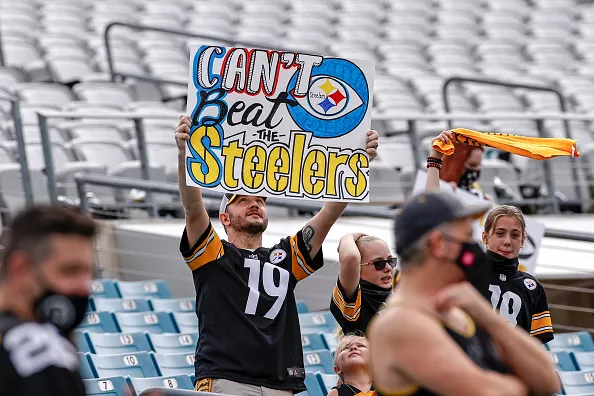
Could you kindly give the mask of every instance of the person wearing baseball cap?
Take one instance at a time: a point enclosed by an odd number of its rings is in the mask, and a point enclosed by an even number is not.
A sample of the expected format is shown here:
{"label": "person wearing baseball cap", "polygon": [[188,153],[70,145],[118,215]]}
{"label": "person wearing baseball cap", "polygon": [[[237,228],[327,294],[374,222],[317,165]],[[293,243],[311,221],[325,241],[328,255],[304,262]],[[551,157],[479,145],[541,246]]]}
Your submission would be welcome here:
{"label": "person wearing baseball cap", "polygon": [[[253,395],[288,396],[306,390],[304,383],[305,374],[300,330],[294,291],[297,284],[323,266],[322,244],[332,226],[343,212],[347,203],[329,202],[299,230],[295,230],[271,247],[262,247],[263,234],[269,224],[265,197],[236,194],[224,194],[219,209],[219,219],[227,235],[227,240],[222,239],[213,228],[203,202],[200,188],[186,186],[185,150],[190,131],[191,119],[182,115],[175,134],[178,150],[178,169],[180,196],[185,210],[186,226],[180,244],[180,251],[193,276],[196,292],[199,339],[195,356],[195,390],[209,392],[239,395]],[[377,155],[378,132],[368,131],[366,151],[371,160]]]}
{"label": "person wearing baseball cap", "polygon": [[520,329],[509,326],[501,316],[494,312],[490,304],[479,292],[489,280],[489,271],[482,248],[473,240],[473,220],[487,211],[489,205],[466,207],[451,193],[430,192],[413,196],[403,206],[395,221],[396,252],[399,256],[402,275],[393,295],[388,299],[388,307],[373,319],[368,328],[373,383],[378,395],[552,395],[560,389],[560,383],[553,364],[539,342]]}

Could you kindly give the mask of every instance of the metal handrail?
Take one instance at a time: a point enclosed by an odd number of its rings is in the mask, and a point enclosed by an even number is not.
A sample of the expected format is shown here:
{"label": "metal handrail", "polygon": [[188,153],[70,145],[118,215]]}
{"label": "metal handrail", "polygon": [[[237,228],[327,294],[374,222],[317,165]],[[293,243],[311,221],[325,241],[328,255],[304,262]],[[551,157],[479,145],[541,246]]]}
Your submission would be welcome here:
{"label": "metal handrail", "polygon": [[11,105],[11,113],[14,126],[14,130],[17,143],[17,152],[21,175],[21,177],[25,199],[25,203],[27,206],[32,205],[34,200],[32,190],[31,180],[26,151],[20,110],[20,103],[18,98],[13,96],[0,96],[0,101],[8,101]]}
{"label": "metal handrail", "polygon": [[[532,90],[533,91],[548,92],[556,95],[559,101],[560,109],[562,113],[567,113],[566,99],[559,90],[551,87],[522,83],[517,83],[501,81],[493,79],[469,77],[452,76],[444,81],[442,92],[442,98],[445,112],[448,113],[450,112],[449,98],[447,94],[449,86],[454,83],[461,82],[468,82],[476,84],[489,85],[511,88]],[[574,181],[574,187],[579,201],[582,202],[582,195],[579,183],[579,176],[575,167],[571,167],[572,176]],[[540,137],[546,137],[544,133],[544,127],[541,120],[537,120],[537,127]],[[571,139],[570,127],[567,120],[563,120],[564,127],[566,138]],[[545,175],[550,174],[549,167],[549,163],[543,164],[545,171]],[[448,129],[452,127],[451,121],[448,121]],[[551,178],[551,187],[554,182]],[[554,191],[553,198],[554,200]]]}

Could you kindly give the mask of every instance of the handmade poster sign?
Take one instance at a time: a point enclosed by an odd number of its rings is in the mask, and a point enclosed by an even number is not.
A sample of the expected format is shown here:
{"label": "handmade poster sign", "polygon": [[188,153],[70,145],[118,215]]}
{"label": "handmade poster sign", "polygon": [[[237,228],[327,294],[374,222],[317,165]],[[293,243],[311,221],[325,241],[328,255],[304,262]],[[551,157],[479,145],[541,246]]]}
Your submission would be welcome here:
{"label": "handmade poster sign", "polygon": [[369,160],[364,148],[371,121],[372,95],[374,68],[373,62],[330,58],[310,54],[214,46],[195,46],[191,52],[187,110],[193,120],[186,152],[186,185],[223,191],[277,197],[366,202],[369,200]]}
{"label": "handmade poster sign", "polygon": [[[545,231],[545,227],[543,223],[534,220],[525,215],[527,237],[524,243],[524,247],[520,250],[519,259],[521,270],[533,274],[537,263],[538,252],[541,246]],[[441,191],[455,194],[464,204],[472,205],[484,201],[476,196],[458,188],[454,191],[450,184],[440,179]],[[427,173],[424,171],[417,171],[415,182],[413,189],[413,194],[421,193],[425,191]],[[484,228],[484,223],[488,214],[484,215],[473,224],[474,230],[474,239],[482,245],[482,232]],[[496,207],[496,203],[493,203],[492,207]]]}

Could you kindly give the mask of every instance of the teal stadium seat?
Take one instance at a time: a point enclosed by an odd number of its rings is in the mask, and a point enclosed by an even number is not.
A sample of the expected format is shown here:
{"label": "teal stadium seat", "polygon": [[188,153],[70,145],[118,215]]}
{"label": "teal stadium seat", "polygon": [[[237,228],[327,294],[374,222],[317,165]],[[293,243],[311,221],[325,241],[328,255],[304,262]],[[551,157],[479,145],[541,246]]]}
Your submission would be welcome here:
{"label": "teal stadium seat", "polygon": [[336,333],[323,333],[322,336],[328,349],[332,352],[336,350],[338,343],[338,341]]}
{"label": "teal stadium seat", "polygon": [[152,280],[148,281],[131,281],[133,282],[119,281],[117,284],[120,294],[124,298],[137,298],[141,297],[152,298],[162,298],[167,299],[171,298],[171,293],[166,281],[162,280]]}
{"label": "teal stadium seat", "polygon": [[176,375],[172,376],[168,376],[145,378],[130,378],[130,382],[136,393],[138,396],[143,391],[149,388],[166,388],[173,389],[194,390],[193,383],[188,375]]}
{"label": "teal stadium seat", "polygon": [[304,334],[301,336],[302,344],[303,352],[323,349],[328,349],[326,344],[323,338],[321,333],[314,333],[310,334]]}
{"label": "teal stadium seat", "polygon": [[306,334],[322,332],[335,332],[338,326],[335,320],[332,315],[329,311],[323,311],[321,312],[312,312],[301,314],[299,314],[299,320],[302,334]]}
{"label": "teal stadium seat", "polygon": [[195,372],[194,363],[195,356],[194,353],[168,354],[161,354],[157,353],[153,355],[163,376],[168,376],[180,374],[185,374],[189,375]]}
{"label": "teal stadium seat", "polygon": [[198,333],[186,333],[184,334],[151,334],[148,336],[154,351],[161,354],[182,353],[187,354],[194,353],[197,345],[198,337]]}
{"label": "teal stadium seat", "polygon": [[195,312],[173,312],[172,315],[178,328],[181,333],[198,333],[198,319]]}
{"label": "teal stadium seat", "polygon": [[111,333],[115,333],[120,332],[118,325],[112,313],[106,312],[88,312],[79,326],[76,330],[88,332]]}
{"label": "teal stadium seat", "polygon": [[182,298],[180,299],[151,299],[150,302],[152,306],[154,311],[171,312],[196,312],[195,300],[190,298]]}
{"label": "teal stadium seat", "polygon": [[582,371],[588,370],[590,371],[594,371],[594,352],[573,352],[573,357],[578,369]]}
{"label": "teal stadium seat", "polygon": [[94,305],[94,301],[93,297],[89,297],[89,300],[86,308],[86,312],[91,312],[95,311]]}
{"label": "teal stadium seat", "polygon": [[296,304],[298,313],[308,313],[309,311],[307,304],[304,301],[298,300],[297,299]]}
{"label": "teal stadium seat", "polygon": [[118,299],[95,298],[94,303],[95,311],[118,312],[142,312],[153,311],[147,299],[142,298]]}
{"label": "teal stadium seat", "polygon": [[331,352],[326,349],[322,349],[324,350],[319,350],[307,352],[304,352],[304,364],[306,372],[312,372],[310,373],[320,372],[329,374],[333,373],[333,358]]}
{"label": "teal stadium seat", "polygon": [[97,279],[90,282],[91,295],[94,297],[105,298],[120,298],[120,294],[118,289],[116,285],[117,281],[110,279]]}
{"label": "teal stadium seat", "polygon": [[77,351],[85,353],[89,353],[93,352],[91,345],[87,337],[85,332],[79,331],[74,331],[72,334],[72,338],[73,342],[77,349]]}
{"label": "teal stadium seat", "polygon": [[316,375],[312,373],[307,373],[304,381],[306,386],[307,390],[296,395],[298,396],[325,396],[328,394],[324,390]]}
{"label": "teal stadium seat", "polygon": [[563,333],[555,334],[555,338],[546,344],[547,348],[551,351],[555,351],[566,350],[576,352],[594,352],[594,344],[591,334],[585,331],[579,331],[581,332]]}
{"label": "teal stadium seat", "polygon": [[561,371],[578,371],[578,368],[573,357],[571,352],[563,351],[556,352],[548,352],[551,359],[555,364],[557,369]]}
{"label": "teal stadium seat", "polygon": [[338,378],[338,374],[331,374],[317,373],[316,375],[318,379],[325,391],[325,392],[329,392],[333,387],[337,385]]}
{"label": "teal stadium seat", "polygon": [[179,333],[169,313],[159,312],[127,313],[120,312],[114,314],[117,321],[122,332],[134,332],[163,333]]}
{"label": "teal stadium seat", "polygon": [[160,375],[151,355],[147,352],[138,352],[132,353],[105,355],[89,354],[89,358],[93,364],[95,372],[99,378],[104,377],[119,376],[142,377],[140,378],[151,377],[156,377]]}
{"label": "teal stadium seat", "polygon": [[142,351],[151,352],[152,349],[145,334],[136,332],[138,333],[107,333],[103,334],[99,333],[90,333],[87,335],[93,350],[97,354],[118,354],[142,352]]}
{"label": "teal stadium seat", "polygon": [[563,390],[565,394],[570,395],[585,393],[594,393],[594,371],[576,371],[572,372],[558,372],[560,378],[562,383]]}
{"label": "teal stadium seat", "polygon": [[84,379],[95,378],[96,376],[94,372],[90,362],[88,358],[88,353],[78,352],[77,353],[79,361],[79,372],[82,378]]}
{"label": "teal stadium seat", "polygon": [[109,377],[94,379],[87,379],[83,380],[86,391],[86,396],[128,396],[132,394],[129,392],[130,386],[126,379],[120,376],[116,376],[114,377]]}

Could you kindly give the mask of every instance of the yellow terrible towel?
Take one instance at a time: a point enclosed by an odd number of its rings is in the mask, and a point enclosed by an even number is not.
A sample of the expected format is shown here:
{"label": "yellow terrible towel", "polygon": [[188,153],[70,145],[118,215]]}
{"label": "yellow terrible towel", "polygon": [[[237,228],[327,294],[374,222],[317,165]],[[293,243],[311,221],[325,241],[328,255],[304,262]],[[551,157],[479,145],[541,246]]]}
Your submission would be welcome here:
{"label": "yellow terrible towel", "polygon": [[[460,128],[452,130],[456,142],[477,146],[486,146],[496,148],[522,156],[539,160],[543,160],[559,156],[566,156],[579,157],[576,140],[561,138],[545,138],[529,137],[498,133],[483,133],[471,130]],[[444,144],[440,139],[433,142],[433,148],[446,155],[450,155],[454,153],[454,145],[451,143]]]}

